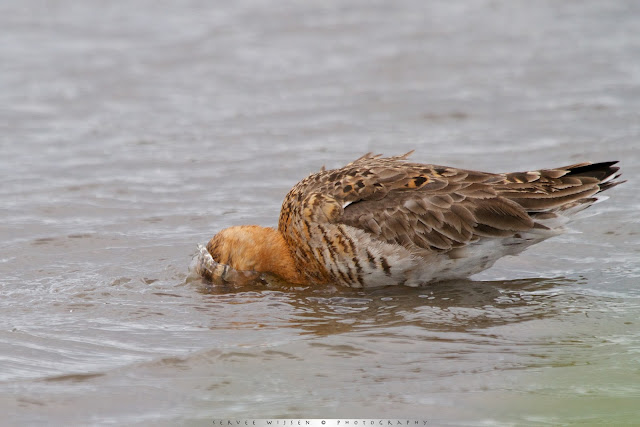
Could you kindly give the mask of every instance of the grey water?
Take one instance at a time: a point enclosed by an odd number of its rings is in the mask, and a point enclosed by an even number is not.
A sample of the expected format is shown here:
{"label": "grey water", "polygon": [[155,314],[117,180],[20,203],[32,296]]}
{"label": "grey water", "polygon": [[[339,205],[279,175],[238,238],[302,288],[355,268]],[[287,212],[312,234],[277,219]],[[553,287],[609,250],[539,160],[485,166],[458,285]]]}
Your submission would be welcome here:
{"label": "grey water", "polygon": [[[218,418],[376,418],[427,418],[432,425],[506,425],[631,424],[640,420],[640,96],[640,3],[629,1],[399,1],[268,1],[205,2],[27,0],[0,2],[0,410],[5,424],[95,425],[207,425]],[[276,225],[281,201],[291,185],[322,167],[339,167],[370,151],[392,155],[415,149],[414,161],[498,172],[559,166],[584,161],[619,160],[627,182],[607,192],[610,198],[585,212],[593,214],[573,223],[572,232],[547,241],[468,280],[420,288],[386,288],[362,291],[334,287],[286,286],[217,287],[189,276],[188,266],[197,246],[223,227],[241,224]]]}

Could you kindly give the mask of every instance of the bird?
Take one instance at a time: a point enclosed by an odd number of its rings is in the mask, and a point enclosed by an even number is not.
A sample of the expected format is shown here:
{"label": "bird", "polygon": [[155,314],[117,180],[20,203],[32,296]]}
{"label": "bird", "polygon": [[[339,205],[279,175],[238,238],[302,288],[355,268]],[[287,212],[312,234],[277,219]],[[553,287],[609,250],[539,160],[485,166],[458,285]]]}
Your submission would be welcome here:
{"label": "bird", "polygon": [[621,183],[617,161],[593,163],[585,162],[562,167],[510,173],[492,173],[435,165],[409,162],[410,153],[389,157],[368,153],[341,168],[313,173],[296,184],[287,194],[282,205],[277,228],[249,225],[228,227],[214,235],[202,250],[227,277],[251,277],[264,272],[292,284],[335,284],[357,288],[369,288],[394,285],[417,286],[465,278],[488,268],[505,255],[516,255],[532,245],[564,232],[566,224],[578,213],[603,198],[600,193]]}

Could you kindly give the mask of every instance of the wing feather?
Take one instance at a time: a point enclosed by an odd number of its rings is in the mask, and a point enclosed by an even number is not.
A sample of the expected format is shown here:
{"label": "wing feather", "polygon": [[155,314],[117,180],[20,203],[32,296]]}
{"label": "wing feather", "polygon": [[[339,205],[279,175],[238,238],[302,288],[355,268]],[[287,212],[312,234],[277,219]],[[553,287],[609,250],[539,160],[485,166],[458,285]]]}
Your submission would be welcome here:
{"label": "wing feather", "polygon": [[438,251],[446,251],[468,244],[481,238],[512,236],[520,232],[545,227],[535,220],[543,213],[548,213],[581,203],[592,203],[593,195],[618,183],[612,180],[618,168],[611,162],[596,164],[583,163],[555,169],[497,174],[406,162],[407,155],[385,158],[370,153],[340,169],[325,171],[312,175],[299,183],[285,200],[280,223],[286,230],[287,210],[295,210],[295,200],[307,199],[314,194],[322,194],[321,200],[331,200],[332,206],[323,218],[363,230],[383,241],[399,244],[409,249],[416,248]]}

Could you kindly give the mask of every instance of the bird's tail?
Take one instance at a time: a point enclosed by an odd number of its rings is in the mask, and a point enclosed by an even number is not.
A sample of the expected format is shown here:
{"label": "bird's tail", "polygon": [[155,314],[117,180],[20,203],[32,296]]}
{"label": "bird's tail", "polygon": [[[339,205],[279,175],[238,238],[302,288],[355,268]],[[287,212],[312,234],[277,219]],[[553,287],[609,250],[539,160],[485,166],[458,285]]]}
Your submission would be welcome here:
{"label": "bird's tail", "polygon": [[616,161],[595,163],[581,163],[553,169],[548,169],[530,172],[507,174],[507,180],[513,183],[511,188],[501,194],[524,207],[535,222],[537,228],[541,231],[561,232],[565,224],[576,217],[577,213],[582,211],[595,203],[607,199],[601,193],[623,182],[619,179],[621,175]]}

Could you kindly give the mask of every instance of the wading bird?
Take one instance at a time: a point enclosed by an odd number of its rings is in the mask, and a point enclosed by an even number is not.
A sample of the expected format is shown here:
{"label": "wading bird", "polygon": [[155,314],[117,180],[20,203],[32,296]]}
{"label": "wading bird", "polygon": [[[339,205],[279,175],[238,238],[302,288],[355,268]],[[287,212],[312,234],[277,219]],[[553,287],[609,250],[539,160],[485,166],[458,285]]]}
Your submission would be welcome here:
{"label": "wading bird", "polygon": [[596,202],[601,192],[619,184],[616,162],[582,163],[557,168],[515,173],[488,173],[406,161],[409,154],[385,158],[380,155],[367,154],[340,169],[320,171],[309,176],[293,187],[284,199],[277,229],[253,225],[232,227],[222,230],[209,241],[206,250],[223,276],[233,270],[273,274],[291,283],[333,283],[353,287],[372,287],[390,285],[420,286],[428,283],[467,277],[488,268],[504,255],[515,255],[534,244],[561,233],[574,215]]}

